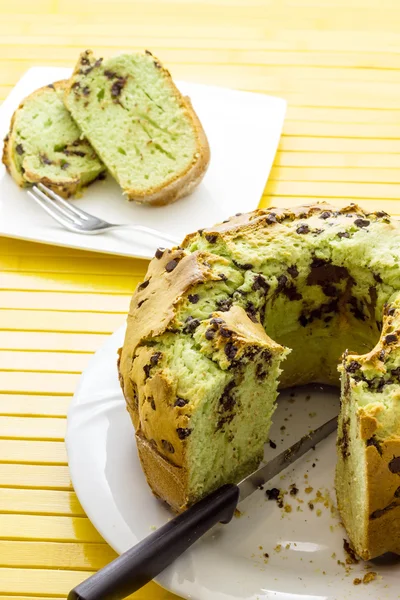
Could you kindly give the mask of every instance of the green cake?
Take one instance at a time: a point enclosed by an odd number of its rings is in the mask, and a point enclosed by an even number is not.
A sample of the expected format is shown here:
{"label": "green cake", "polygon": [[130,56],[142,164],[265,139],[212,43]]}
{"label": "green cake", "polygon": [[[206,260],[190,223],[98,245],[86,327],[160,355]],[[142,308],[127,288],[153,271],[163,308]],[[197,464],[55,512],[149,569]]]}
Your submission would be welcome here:
{"label": "green cake", "polygon": [[143,54],[125,54],[106,60],[96,59],[90,50],[81,54],[65,94],[65,103],[68,109],[111,173],[120,185],[129,200],[160,205],[170,203],[191,192],[203,178],[209,162],[209,147],[205,134],[188,98],[184,98],[174,85],[169,73],[149,51]]}
{"label": "green cake", "polygon": [[64,197],[71,196],[103,174],[105,169],[87,140],[82,138],[81,133],[63,104],[63,98],[66,81],[60,81],[37,90],[23,101],[13,116],[9,133],[5,141],[3,152],[3,162],[7,169],[19,186],[24,187],[41,182]]}
{"label": "green cake", "polygon": [[356,552],[367,560],[388,551],[400,553],[400,357],[399,352],[400,316],[400,225],[383,212],[368,213],[353,204],[341,210],[322,203],[293,209],[269,209],[238,216],[209,229],[188,235],[180,249],[157,251],[143,283],[137,288],[131,303],[126,336],[119,363],[120,381],[135,428],[139,455],[150,486],[156,494],[179,512],[224,482],[236,481],[254,469],[262,458],[262,447],[267,438],[279,383],[280,388],[313,382],[339,386],[338,364],[342,372],[342,405],[338,434],[337,497],[343,521]]}

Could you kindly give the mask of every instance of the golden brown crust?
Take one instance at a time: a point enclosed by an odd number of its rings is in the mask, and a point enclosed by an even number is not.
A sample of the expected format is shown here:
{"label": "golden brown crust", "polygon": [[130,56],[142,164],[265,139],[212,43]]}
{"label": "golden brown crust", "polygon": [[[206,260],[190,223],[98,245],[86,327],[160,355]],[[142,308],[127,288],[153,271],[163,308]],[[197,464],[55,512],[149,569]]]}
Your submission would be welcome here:
{"label": "golden brown crust", "polygon": [[[199,119],[193,108],[189,97],[181,98],[186,106],[187,112],[193,123],[197,141],[197,149],[192,163],[184,172],[177,176],[170,182],[163,185],[158,188],[154,188],[145,194],[141,194],[136,191],[127,190],[126,192],[128,199],[141,203],[151,204],[157,206],[167,205],[174,202],[179,199],[188,195],[197,187],[203,178],[207,170],[210,159],[210,150],[207,138]],[[180,95],[173,83],[171,78],[171,83],[176,91]]]}
{"label": "golden brown crust", "polygon": [[138,452],[142,467],[146,477],[147,481],[155,495],[169,504],[176,512],[180,512],[186,508],[187,504],[187,474],[184,468],[175,466],[162,457],[152,444],[139,433],[136,433],[136,439]]}

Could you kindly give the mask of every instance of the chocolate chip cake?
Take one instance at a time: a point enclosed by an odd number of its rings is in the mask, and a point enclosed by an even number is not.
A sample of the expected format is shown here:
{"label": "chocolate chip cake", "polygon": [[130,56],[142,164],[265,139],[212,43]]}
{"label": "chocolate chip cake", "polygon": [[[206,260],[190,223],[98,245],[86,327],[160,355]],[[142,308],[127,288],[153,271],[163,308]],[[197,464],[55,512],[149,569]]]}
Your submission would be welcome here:
{"label": "chocolate chip cake", "polygon": [[168,204],[189,193],[200,183],[208,166],[210,154],[206,136],[188,98],[184,98],[175,86],[169,73],[150,52],[125,54],[108,59],[96,58],[90,50],[82,53],[71,78],[65,96],[66,106],[111,173],[120,185],[128,199],[138,202],[159,205]]}
{"label": "chocolate chip cake", "polygon": [[355,550],[365,560],[389,551],[400,554],[400,297],[399,224],[383,212],[368,213],[352,203],[342,210],[324,203],[291,209],[265,209],[237,216],[211,228],[188,235],[179,249],[157,251],[143,283],[138,287],[132,299],[125,341],[119,359],[120,381],[136,431],[137,444],[143,469],[153,492],[179,512],[225,482],[237,481],[257,466],[262,456],[279,388],[314,382],[339,385],[338,364],[341,372],[341,410],[337,444],[338,456],[336,487],[340,513]]}
{"label": "chocolate chip cake", "polygon": [[91,182],[105,174],[105,168],[86,139],[82,138],[81,132],[64,106],[63,98],[66,81],[61,81],[39,89],[25,99],[14,113],[11,123],[10,131],[5,140],[2,159],[7,169],[19,186],[24,187],[41,182],[64,197],[69,197]]}

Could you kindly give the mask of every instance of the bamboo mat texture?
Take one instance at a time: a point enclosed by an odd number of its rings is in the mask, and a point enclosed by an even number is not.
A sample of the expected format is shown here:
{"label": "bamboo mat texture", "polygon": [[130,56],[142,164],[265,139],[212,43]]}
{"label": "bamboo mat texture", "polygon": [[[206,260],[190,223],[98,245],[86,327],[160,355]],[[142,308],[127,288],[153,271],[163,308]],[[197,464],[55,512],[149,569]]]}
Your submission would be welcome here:
{"label": "bamboo mat texture", "polygon": [[[354,200],[368,209],[379,208],[400,216],[399,188],[400,178],[400,3],[396,0],[122,0],[0,0],[0,100],[4,99],[21,76],[31,65],[73,66],[80,51],[89,47],[104,57],[123,50],[151,49],[168,67],[175,78],[283,96],[288,100],[287,118],[272,172],[260,205],[284,206],[325,199],[341,206]],[[82,370],[91,356],[124,321],[131,294],[146,272],[146,261],[106,256],[0,238],[0,600],[25,600],[29,598],[63,598],[71,588],[116,556],[88,521],[71,487],[64,444],[67,408]],[[133,596],[137,600],[172,600],[176,597],[152,583]]]}

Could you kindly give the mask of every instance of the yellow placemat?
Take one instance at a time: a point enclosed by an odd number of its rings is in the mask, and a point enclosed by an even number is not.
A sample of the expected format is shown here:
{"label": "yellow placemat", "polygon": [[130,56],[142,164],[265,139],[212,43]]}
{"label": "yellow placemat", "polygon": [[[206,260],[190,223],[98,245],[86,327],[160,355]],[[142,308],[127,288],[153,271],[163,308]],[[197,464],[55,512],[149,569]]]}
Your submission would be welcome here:
{"label": "yellow placemat", "polygon": [[[399,216],[400,148],[400,71],[397,66],[400,47],[400,4],[395,0],[174,0],[113,1],[101,0],[0,0],[0,100],[4,98],[27,68],[36,65],[72,66],[80,50],[90,47],[106,56],[121,50],[150,48],[167,64],[174,77],[279,95],[288,99],[289,108],[275,164],[261,204],[292,205],[325,198],[341,206],[353,200],[368,208],[379,207]],[[0,600],[65,597],[70,588],[115,557],[88,521],[73,492],[68,473],[64,442],[66,411],[80,373],[93,353],[124,320],[132,290],[145,273],[146,262],[79,252],[0,238]],[[145,600],[172,600],[176,598],[152,583],[133,597]]]}

